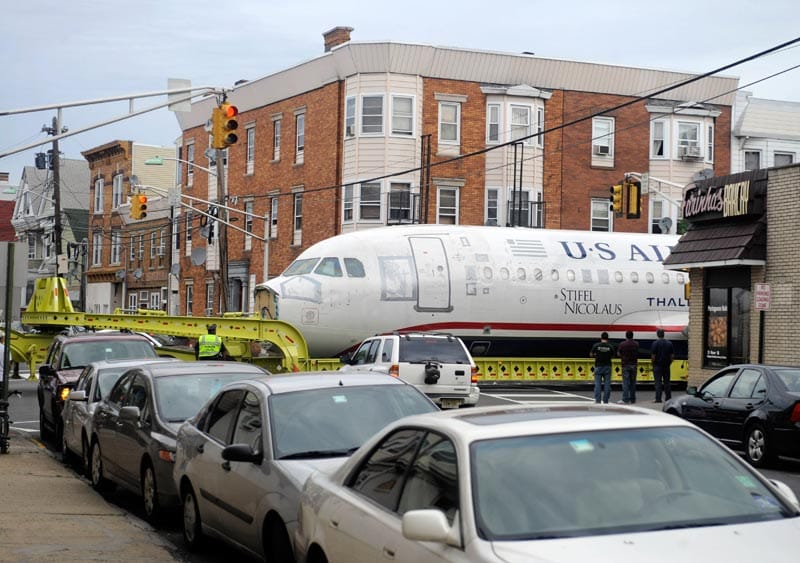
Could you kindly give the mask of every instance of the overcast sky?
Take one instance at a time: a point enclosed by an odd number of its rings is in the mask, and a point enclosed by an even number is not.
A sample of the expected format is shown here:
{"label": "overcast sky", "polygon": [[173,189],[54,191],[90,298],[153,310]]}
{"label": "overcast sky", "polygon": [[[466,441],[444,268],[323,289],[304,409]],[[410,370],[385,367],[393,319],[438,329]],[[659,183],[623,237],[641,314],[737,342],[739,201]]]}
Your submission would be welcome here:
{"label": "overcast sky", "polygon": [[[515,53],[528,51],[543,57],[703,73],[800,36],[800,14],[796,0],[673,0],[664,3],[641,0],[556,0],[423,1],[301,0],[275,2],[271,0],[10,0],[4,4],[0,21],[0,111],[164,90],[169,77],[190,79],[193,85],[231,86],[239,79],[255,79],[320,55],[323,51],[322,33],[336,26],[353,26],[352,41],[386,40]],[[174,114],[161,110],[64,139],[60,151],[68,158],[82,158],[80,152],[116,139],[170,146],[180,133]],[[39,140],[48,142],[41,126],[51,124],[54,110],[0,117],[0,154]],[[800,64],[800,46],[730,69],[723,74],[740,77],[740,87]],[[800,102],[800,68],[747,87],[756,97]],[[63,123],[74,131],[128,112],[127,102],[63,110]],[[49,145],[0,159],[0,171],[11,172],[10,183],[18,185],[23,167],[34,163],[34,153],[48,149]],[[136,102],[136,109],[158,104],[162,97]]]}

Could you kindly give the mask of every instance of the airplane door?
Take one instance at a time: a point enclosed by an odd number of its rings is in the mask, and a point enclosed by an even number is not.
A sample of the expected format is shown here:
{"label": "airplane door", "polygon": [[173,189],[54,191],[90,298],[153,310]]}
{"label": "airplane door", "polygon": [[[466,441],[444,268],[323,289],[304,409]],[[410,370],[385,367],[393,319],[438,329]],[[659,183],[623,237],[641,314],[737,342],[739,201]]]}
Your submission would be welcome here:
{"label": "airplane door", "polygon": [[445,249],[441,239],[432,237],[408,237],[411,247],[415,262],[418,289],[415,309],[419,311],[440,311],[447,312],[452,311],[450,273]]}

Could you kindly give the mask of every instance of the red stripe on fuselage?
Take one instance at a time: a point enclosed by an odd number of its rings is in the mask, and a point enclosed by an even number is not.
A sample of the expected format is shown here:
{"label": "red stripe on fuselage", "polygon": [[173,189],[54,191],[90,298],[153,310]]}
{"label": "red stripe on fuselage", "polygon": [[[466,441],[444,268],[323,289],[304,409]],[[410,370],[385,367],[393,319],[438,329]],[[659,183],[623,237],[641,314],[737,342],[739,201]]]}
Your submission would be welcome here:
{"label": "red stripe on fuselage", "polygon": [[585,324],[563,323],[510,323],[502,322],[498,323],[488,322],[443,322],[418,325],[397,329],[399,331],[438,331],[471,330],[480,331],[487,327],[493,330],[540,332],[544,331],[581,332],[597,332],[608,331],[621,332],[629,330],[636,332],[654,332],[661,327],[666,333],[681,333],[686,327],[680,325],[670,326],[639,324]]}

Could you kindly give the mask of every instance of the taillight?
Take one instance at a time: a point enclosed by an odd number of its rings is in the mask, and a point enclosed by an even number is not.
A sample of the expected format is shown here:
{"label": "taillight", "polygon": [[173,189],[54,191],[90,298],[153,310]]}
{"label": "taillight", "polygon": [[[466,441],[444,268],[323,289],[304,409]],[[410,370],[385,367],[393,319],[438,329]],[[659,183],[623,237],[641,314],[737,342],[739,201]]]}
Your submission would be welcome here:
{"label": "taillight", "polygon": [[800,422],[800,402],[796,402],[794,406],[792,412],[790,416],[790,420],[792,423],[796,423]]}
{"label": "taillight", "polygon": [[389,371],[389,375],[393,377],[399,378],[399,366],[398,364],[394,364],[390,367]]}
{"label": "taillight", "polygon": [[478,377],[479,373],[477,367],[473,366],[471,369],[471,383],[473,384],[477,384],[478,382]]}

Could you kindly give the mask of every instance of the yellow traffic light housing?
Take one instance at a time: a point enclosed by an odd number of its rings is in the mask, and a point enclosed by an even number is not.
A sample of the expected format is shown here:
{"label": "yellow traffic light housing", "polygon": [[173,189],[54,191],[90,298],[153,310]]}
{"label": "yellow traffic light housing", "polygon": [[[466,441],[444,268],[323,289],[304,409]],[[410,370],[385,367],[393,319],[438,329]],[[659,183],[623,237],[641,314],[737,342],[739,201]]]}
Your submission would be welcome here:
{"label": "yellow traffic light housing", "polygon": [[627,219],[638,219],[641,215],[641,183],[637,181],[629,181],[625,183],[625,187],[627,194]]}
{"label": "yellow traffic light housing", "polygon": [[610,188],[611,195],[610,197],[611,205],[611,209],[617,214],[621,214],[623,211],[623,185],[615,185]]}
{"label": "yellow traffic light housing", "polygon": [[133,194],[131,197],[131,204],[130,217],[137,220],[144,219],[147,215],[147,196],[143,194]]}
{"label": "yellow traffic light housing", "polygon": [[216,149],[224,149],[238,141],[238,137],[234,132],[238,127],[238,108],[230,103],[224,102],[212,110],[212,147]]}

